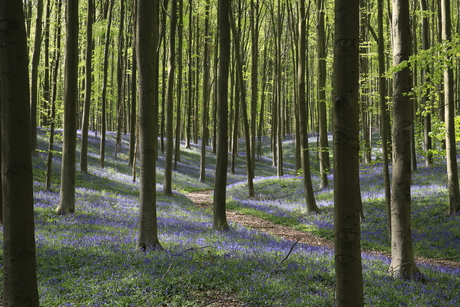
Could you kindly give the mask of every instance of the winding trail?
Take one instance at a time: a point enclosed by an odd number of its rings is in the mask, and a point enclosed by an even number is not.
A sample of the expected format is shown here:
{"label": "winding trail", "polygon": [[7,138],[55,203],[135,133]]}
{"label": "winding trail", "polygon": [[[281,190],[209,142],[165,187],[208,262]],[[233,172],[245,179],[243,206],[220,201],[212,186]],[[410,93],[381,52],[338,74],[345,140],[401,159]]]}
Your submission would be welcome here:
{"label": "winding trail", "polygon": [[[292,241],[297,241],[314,246],[322,246],[333,249],[334,245],[332,241],[319,237],[308,232],[296,230],[290,227],[277,224],[270,221],[253,216],[230,210],[227,210],[227,220],[233,222],[237,223],[243,226],[259,230],[259,231],[263,232]],[[186,196],[197,206],[204,209],[208,208],[212,208],[213,204],[212,196],[213,190],[204,190],[187,193]],[[415,256],[416,262],[426,264],[442,266],[453,268],[460,268],[460,262],[443,259],[434,259]],[[380,252],[371,250],[363,250],[364,253],[370,254],[376,256],[383,256],[391,258],[391,253]]]}

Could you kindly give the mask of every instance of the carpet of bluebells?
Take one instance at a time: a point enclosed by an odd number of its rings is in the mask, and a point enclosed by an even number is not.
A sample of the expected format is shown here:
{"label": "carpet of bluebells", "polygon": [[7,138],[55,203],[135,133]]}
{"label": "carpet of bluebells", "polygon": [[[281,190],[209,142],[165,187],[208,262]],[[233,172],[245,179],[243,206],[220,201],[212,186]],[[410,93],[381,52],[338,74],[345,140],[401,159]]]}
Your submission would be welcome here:
{"label": "carpet of bluebells", "polygon": [[[158,219],[159,237],[164,250],[144,253],[135,251],[138,217],[138,183],[132,180],[131,169],[127,167],[128,136],[124,136],[121,153],[114,159],[114,134],[108,133],[107,140],[106,168],[100,168],[97,153],[100,141],[96,135],[90,134],[89,174],[77,172],[76,211],[73,215],[58,216],[54,213],[59,201],[59,179],[60,155],[55,155],[52,192],[44,188],[45,154],[34,157],[35,173],[35,209],[38,280],[41,306],[213,306],[213,302],[225,306],[227,298],[237,300],[239,306],[334,306],[334,281],[333,250],[294,243],[233,224],[228,231],[219,232],[212,229],[212,214],[193,205],[184,194],[188,191],[212,188],[215,159],[209,147],[207,177],[205,183],[199,183],[199,146],[194,144],[189,150],[182,147],[181,159],[173,176],[175,193],[168,197],[161,195],[164,155],[160,152],[158,164]],[[247,199],[244,156],[238,157],[235,174],[229,174],[229,205],[239,210],[260,213],[300,229],[305,229],[326,237],[332,237],[332,189],[317,190],[316,197],[322,214],[306,215],[301,181],[289,160],[290,142],[286,142],[286,175],[280,178],[275,177],[276,169],[267,155],[256,162],[256,180],[256,199]],[[446,267],[419,265],[427,279],[426,283],[393,279],[387,274],[390,258],[362,253],[365,299],[366,306],[460,306],[460,270]],[[413,198],[414,242],[416,253],[427,257],[440,258],[458,257],[460,253],[459,217],[448,217],[445,213],[447,209],[447,193],[443,183],[445,170],[441,167],[428,170],[422,168],[414,176]],[[388,251],[388,239],[379,165],[363,168],[361,187],[366,218],[362,227],[363,246],[368,249]],[[40,130],[40,146],[46,149],[46,135]]]}

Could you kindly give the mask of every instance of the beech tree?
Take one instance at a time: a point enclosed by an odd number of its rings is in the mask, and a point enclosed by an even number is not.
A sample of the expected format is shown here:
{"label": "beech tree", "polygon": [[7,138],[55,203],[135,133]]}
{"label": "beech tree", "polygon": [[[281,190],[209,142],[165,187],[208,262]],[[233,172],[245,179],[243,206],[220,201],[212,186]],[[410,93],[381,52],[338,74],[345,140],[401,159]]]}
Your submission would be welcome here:
{"label": "beech tree", "polygon": [[88,137],[89,121],[91,100],[92,84],[92,62],[93,38],[92,34],[93,22],[93,15],[94,5],[93,0],[87,0],[87,11],[86,34],[85,64],[85,83],[84,106],[82,125],[81,147],[80,164],[80,168],[82,172],[87,172],[87,165]]}
{"label": "beech tree", "polygon": [[[410,95],[412,87],[411,70],[407,65],[393,74],[393,158],[391,200],[391,255],[392,259],[389,270],[391,275],[406,279],[414,279],[419,271],[415,263],[412,246],[411,229],[411,174],[410,139],[410,125],[412,125]],[[393,64],[397,66],[403,62],[408,60],[412,52],[409,15],[409,0],[393,0],[392,11]]]}
{"label": "beech tree", "polygon": [[231,12],[231,0],[218,0],[218,18],[219,40],[219,54],[218,89],[217,114],[217,138],[216,161],[215,184],[214,193],[213,216],[213,229],[227,229],[228,225],[226,215],[226,194],[227,176],[228,154],[228,139],[227,141],[228,127],[228,81],[230,57],[230,21],[229,17]]}
{"label": "beech tree", "polygon": [[[449,66],[444,71],[444,107],[446,138],[445,144],[446,148],[447,176],[447,184],[449,192],[449,213],[453,215],[460,210],[460,198],[457,155],[457,150],[455,136],[455,118],[454,81],[453,68]],[[441,28],[441,36],[444,43],[449,42],[452,38],[450,0],[441,0],[440,3],[442,27]]]}
{"label": "beech tree", "polygon": [[169,46],[169,62],[167,84],[166,101],[166,105],[163,111],[166,115],[166,158],[164,174],[164,180],[163,191],[165,195],[172,195],[172,169],[174,144],[173,133],[173,123],[174,95],[175,70],[176,52],[176,39],[177,17],[177,0],[172,0],[171,11],[170,29]]}
{"label": "beech tree", "polygon": [[37,285],[34,225],[33,192],[33,172],[31,156],[30,93],[29,89],[27,43],[23,5],[22,0],[1,0],[0,5],[0,98],[1,182],[3,209],[3,287],[2,302],[4,306],[39,306],[39,298]]}
{"label": "beech tree", "polygon": [[359,58],[359,0],[335,0],[335,36],[334,49],[333,110],[334,172],[334,234],[335,254],[334,258],[336,277],[336,298],[337,306],[364,306],[363,293],[361,257],[360,234],[360,218],[362,211],[359,181],[359,106],[358,102]]}
{"label": "beech tree", "polygon": [[66,7],[66,36],[64,82],[64,129],[62,158],[61,175],[60,202],[56,212],[60,214],[74,213],[75,209],[75,177],[76,171],[75,167],[76,155],[76,137],[78,92],[78,24],[78,0],[68,0]]}
{"label": "beech tree", "polygon": [[306,82],[305,78],[306,64],[306,21],[305,2],[302,0],[298,0],[298,22],[299,26],[298,49],[298,64],[297,75],[298,81],[297,81],[299,117],[299,125],[301,144],[301,161],[303,178],[303,182],[308,212],[318,212],[320,211],[316,204],[312,185],[309,154],[308,135],[307,129],[308,127],[308,106],[306,102]]}
{"label": "beech tree", "polygon": [[144,251],[154,249],[162,249],[158,238],[157,223],[156,200],[156,165],[158,126],[157,127],[158,112],[154,109],[158,107],[158,57],[157,50],[159,27],[159,5],[158,0],[138,0],[137,10],[136,50],[138,67],[139,93],[139,134],[140,156],[140,201],[139,234],[137,244],[137,249]]}

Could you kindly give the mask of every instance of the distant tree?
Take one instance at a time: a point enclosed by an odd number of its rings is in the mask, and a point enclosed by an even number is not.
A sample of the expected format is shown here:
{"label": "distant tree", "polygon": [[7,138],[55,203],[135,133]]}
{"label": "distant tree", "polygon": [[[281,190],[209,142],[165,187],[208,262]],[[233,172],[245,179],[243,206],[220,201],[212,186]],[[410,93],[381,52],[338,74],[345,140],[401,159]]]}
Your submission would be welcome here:
{"label": "distant tree", "polygon": [[[393,73],[393,158],[391,200],[391,253],[392,259],[389,270],[391,275],[406,279],[413,279],[419,272],[414,260],[411,233],[411,164],[410,141],[410,125],[412,125],[410,92],[412,87],[411,72],[410,67],[406,67]],[[393,65],[396,66],[403,62],[408,60],[412,52],[409,15],[409,0],[393,0],[392,12]]]}
{"label": "distant tree", "polygon": [[92,82],[92,65],[93,37],[92,33],[93,23],[94,5],[93,0],[87,0],[87,9],[86,32],[85,66],[85,83],[84,106],[82,122],[81,150],[80,159],[80,170],[86,173],[88,170],[88,162],[87,158],[88,146],[88,139],[89,119],[91,102]]}
{"label": "distant tree", "polygon": [[171,11],[169,46],[169,58],[166,103],[165,110],[162,112],[166,113],[166,148],[164,178],[163,193],[166,195],[172,195],[172,173],[174,146],[173,124],[174,120],[173,118],[174,104],[174,88],[175,78],[176,44],[177,14],[177,0],[172,0]]}
{"label": "distant tree", "polygon": [[117,105],[116,109],[117,119],[116,121],[117,125],[115,154],[115,158],[118,159],[118,154],[121,149],[122,133],[123,128],[124,112],[125,103],[124,102],[125,96],[124,98],[125,92],[124,88],[125,82],[125,64],[124,49],[125,45],[124,41],[124,36],[125,6],[126,6],[124,1],[120,1],[119,21],[118,36],[118,52],[117,50],[118,61],[116,69],[117,75]]}
{"label": "distant tree", "polygon": [[253,156],[251,150],[251,137],[249,123],[247,102],[246,101],[246,88],[244,80],[243,71],[244,64],[242,59],[240,43],[241,38],[239,34],[241,32],[237,30],[232,13],[230,15],[230,20],[234,41],[236,64],[236,77],[238,84],[238,91],[239,99],[241,103],[241,108],[243,117],[242,119],[244,130],[245,141],[247,174],[248,196],[253,198],[255,194],[253,181],[254,177],[254,172],[252,160]]}
{"label": "distant tree", "polygon": [[359,177],[359,97],[358,91],[359,67],[359,0],[335,0],[335,24],[333,98],[334,172],[334,230],[336,286],[336,300],[337,306],[364,306],[363,293],[360,236],[360,218],[362,210]]}
{"label": "distant tree", "polygon": [[[425,156],[425,167],[432,167],[433,163],[432,144],[431,130],[432,123],[431,116],[433,109],[429,100],[429,92],[428,92],[421,96],[421,106],[424,110],[422,111],[423,121],[423,133]],[[430,47],[430,33],[428,13],[429,13],[428,9],[427,0],[420,0],[421,11],[425,13],[422,17],[422,26],[421,31],[422,49],[427,51]],[[421,83],[424,84],[429,80],[430,70],[428,67],[423,67],[421,75]]]}
{"label": "distant tree", "polygon": [[76,132],[78,93],[78,30],[78,0],[67,0],[66,11],[66,36],[65,59],[64,82],[64,125],[63,146],[61,175],[60,202],[56,212],[60,214],[74,213],[75,209],[75,179],[76,171],[75,167],[76,153]]}
{"label": "distant tree", "polygon": [[[34,46],[32,58],[31,71],[31,78],[30,103],[31,117],[30,115],[31,123],[31,127],[37,127],[37,120],[38,82],[38,69],[40,61],[41,48],[42,38],[42,28],[43,4],[43,0],[37,0],[36,7],[35,33],[34,40]],[[32,152],[36,155],[37,143],[37,133],[36,129],[31,129]]]}
{"label": "distant tree", "polygon": [[174,159],[174,170],[177,170],[177,164],[180,160],[181,150],[180,144],[181,138],[181,122],[183,117],[181,112],[183,84],[183,28],[183,1],[179,1],[178,16],[179,14],[179,22],[177,30],[178,32],[178,49],[179,51],[177,56],[178,68],[178,75],[177,86],[176,109],[175,136],[175,143],[174,150],[175,148]]}
{"label": "distant tree", "polygon": [[218,0],[218,17],[219,39],[219,54],[218,89],[217,114],[217,140],[216,163],[214,198],[213,219],[213,229],[227,229],[228,225],[226,215],[226,193],[227,177],[228,155],[228,114],[228,82],[230,55],[230,22],[229,18],[231,10],[231,0]]}
{"label": "distant tree", "polygon": [[[449,213],[452,215],[460,211],[460,197],[457,156],[457,152],[455,136],[455,111],[454,88],[454,82],[453,67],[447,67],[444,71],[444,106],[446,138],[446,150],[447,172],[447,184],[449,192]],[[452,38],[452,34],[451,9],[450,0],[441,0],[440,4],[442,24],[441,30],[443,43],[448,43]]]}
{"label": "distant tree", "polygon": [[0,1],[0,96],[1,182],[3,209],[3,257],[2,261],[3,281],[3,289],[2,300],[3,306],[39,306],[39,298],[37,285],[33,198],[33,171],[31,157],[30,93],[29,89],[27,43],[23,5],[23,1],[19,0]]}
{"label": "distant tree", "polygon": [[61,52],[61,18],[62,0],[57,1],[56,18],[56,22],[55,49],[53,57],[52,64],[53,69],[51,82],[52,84],[52,91],[50,103],[49,118],[48,117],[49,127],[49,137],[48,146],[47,161],[46,184],[46,189],[51,191],[52,167],[54,147],[54,136],[56,117],[56,104],[58,89],[57,85],[60,68]]}
{"label": "distant tree", "polygon": [[306,66],[306,21],[305,0],[298,0],[298,13],[299,35],[298,40],[297,79],[298,77],[297,84],[299,111],[299,125],[301,144],[301,162],[304,188],[308,212],[319,212],[319,208],[317,207],[313,191],[310,168],[308,140],[308,134],[307,130],[308,126],[308,105],[306,101],[306,82],[305,78]]}
{"label": "distant tree", "polygon": [[380,131],[382,143],[382,163],[384,183],[385,197],[387,220],[387,224],[390,234],[391,232],[391,216],[390,212],[391,206],[391,186],[389,168],[389,142],[391,138],[388,134],[389,124],[389,120],[387,102],[387,81],[385,75],[385,65],[384,42],[383,15],[383,0],[378,0],[378,53],[379,97],[380,101],[379,106],[381,123],[380,127]]}
{"label": "distant tree", "polygon": [[157,145],[158,128],[157,124],[158,118],[158,112],[154,109],[158,107],[158,61],[157,51],[159,27],[159,5],[158,0],[138,0],[137,13],[136,48],[138,68],[139,92],[139,124],[140,166],[140,209],[139,234],[137,244],[137,249],[144,251],[154,249],[162,249],[158,237],[156,203],[156,167]]}
{"label": "distant tree", "polygon": [[317,23],[316,27],[317,37],[317,55],[318,83],[317,87],[318,111],[319,120],[318,123],[320,136],[319,159],[321,177],[320,186],[323,187],[327,187],[328,183],[327,176],[330,168],[329,153],[329,146],[327,126],[326,97],[326,43],[325,20],[325,0],[316,0],[317,8]]}
{"label": "distant tree", "polygon": [[108,110],[107,105],[107,90],[108,68],[109,53],[110,39],[110,33],[111,29],[112,17],[113,5],[114,1],[109,1],[108,11],[107,24],[105,36],[104,50],[103,69],[103,77],[101,99],[102,106],[101,107],[101,130],[100,153],[100,166],[103,168],[105,165],[105,157],[106,137],[107,117],[106,115]]}
{"label": "distant tree", "polygon": [[209,58],[210,58],[209,53],[210,44],[209,27],[210,1],[206,0],[205,13],[205,24],[203,62],[203,99],[202,122],[202,138],[200,160],[200,182],[205,182],[206,172],[206,141],[208,137],[207,133],[208,117],[208,109],[210,92],[209,89],[209,73],[210,75]]}

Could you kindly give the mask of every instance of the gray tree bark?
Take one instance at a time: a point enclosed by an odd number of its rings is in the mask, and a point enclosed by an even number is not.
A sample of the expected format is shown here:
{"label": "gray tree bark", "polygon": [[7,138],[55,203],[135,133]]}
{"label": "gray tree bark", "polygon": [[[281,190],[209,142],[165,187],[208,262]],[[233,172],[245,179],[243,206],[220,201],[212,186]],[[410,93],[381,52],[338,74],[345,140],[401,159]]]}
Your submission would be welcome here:
{"label": "gray tree bark", "polygon": [[213,212],[213,228],[218,230],[227,229],[228,225],[226,215],[226,193],[227,177],[228,155],[228,116],[228,82],[230,55],[230,22],[229,17],[231,5],[231,0],[218,0],[218,18],[219,40],[219,52],[218,85],[217,118],[217,138],[216,165]]}
{"label": "gray tree bark", "polygon": [[[449,192],[449,214],[453,215],[460,211],[460,197],[458,171],[456,142],[455,137],[455,112],[453,68],[449,67],[444,70],[444,100],[446,140],[445,142],[446,146],[447,176],[447,184]],[[443,42],[446,43],[452,39],[451,7],[450,0],[441,0],[441,13],[442,23],[441,34]]]}
{"label": "gray tree bark", "polygon": [[[40,58],[41,51],[42,33],[42,26],[43,4],[43,0],[38,0],[36,4],[36,12],[37,10],[35,25],[34,50],[33,48],[31,71],[31,82],[30,99],[30,103],[31,117],[30,115],[31,125],[31,131],[32,153],[37,154],[36,150],[37,148],[37,133],[36,129],[37,125],[37,113],[38,87],[37,89],[38,81],[38,69]],[[34,130],[32,127],[36,127]]]}
{"label": "gray tree bark", "polygon": [[22,0],[0,1],[0,96],[1,182],[3,209],[3,290],[2,301],[4,306],[39,306],[39,298],[37,286],[35,241],[34,228],[33,172],[31,154],[30,92],[29,90],[27,40]]}
{"label": "gray tree bark", "polygon": [[[391,206],[391,253],[392,259],[389,270],[391,275],[406,279],[413,279],[419,271],[414,261],[412,245],[410,217],[411,217],[411,164],[410,141],[410,124],[412,126],[410,92],[412,87],[411,68],[407,67],[393,74],[393,160]],[[393,65],[397,66],[402,62],[408,60],[412,52],[411,42],[409,12],[409,0],[393,0],[392,30],[393,44]]]}
{"label": "gray tree bark", "polygon": [[68,0],[66,8],[66,37],[65,58],[64,81],[64,125],[63,146],[61,176],[60,202],[56,212],[59,214],[66,214],[75,212],[75,177],[76,171],[75,167],[76,157],[76,137],[78,93],[78,12],[78,0]]}
{"label": "gray tree bark", "polygon": [[93,16],[94,5],[93,0],[87,0],[87,12],[86,35],[85,63],[85,83],[84,106],[82,124],[81,149],[80,160],[80,171],[87,173],[88,171],[88,161],[87,157],[88,153],[88,138],[89,120],[91,100],[92,84],[92,56],[93,44],[92,40]]}
{"label": "gray tree bark", "polygon": [[167,87],[165,112],[166,114],[166,146],[164,178],[163,193],[166,195],[172,195],[172,169],[174,145],[173,127],[174,93],[175,72],[176,50],[176,39],[177,17],[177,0],[172,0],[171,11],[170,26],[169,49],[169,62]]}
{"label": "gray tree bark", "polygon": [[305,0],[298,0],[298,23],[299,27],[298,46],[297,77],[297,82],[299,118],[299,125],[301,144],[301,161],[303,180],[304,189],[307,207],[308,212],[320,212],[319,208],[317,207],[312,185],[309,154],[308,134],[307,130],[308,126],[308,105],[306,102],[306,82],[305,78],[306,64],[306,23]]}
{"label": "gray tree bark", "polygon": [[359,180],[359,99],[358,87],[359,71],[359,0],[335,0],[335,24],[333,98],[334,186],[334,230],[336,286],[336,298],[337,306],[364,306],[363,293],[360,237],[360,218],[362,210]]}
{"label": "gray tree bark", "polygon": [[139,127],[140,163],[140,209],[139,234],[137,244],[137,249],[143,251],[155,249],[162,249],[158,237],[157,222],[156,199],[156,165],[157,149],[158,127],[157,123],[158,119],[158,112],[154,109],[158,107],[158,54],[157,46],[158,42],[159,12],[158,0],[138,0],[137,13],[136,48],[137,55],[139,88]]}

